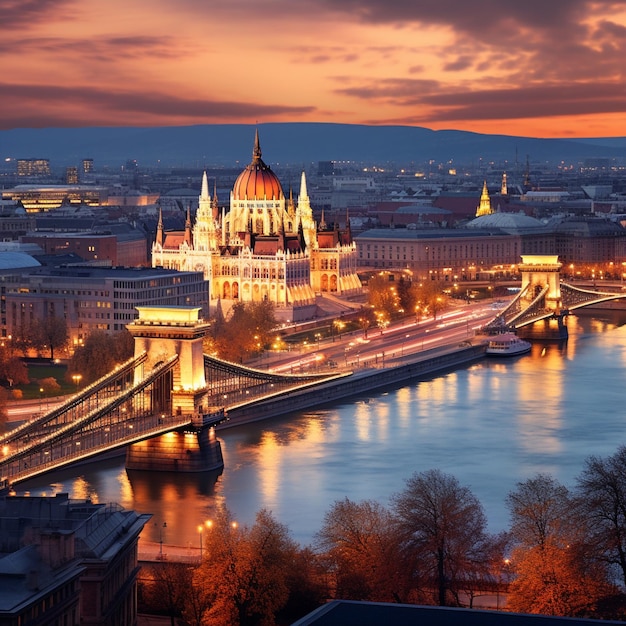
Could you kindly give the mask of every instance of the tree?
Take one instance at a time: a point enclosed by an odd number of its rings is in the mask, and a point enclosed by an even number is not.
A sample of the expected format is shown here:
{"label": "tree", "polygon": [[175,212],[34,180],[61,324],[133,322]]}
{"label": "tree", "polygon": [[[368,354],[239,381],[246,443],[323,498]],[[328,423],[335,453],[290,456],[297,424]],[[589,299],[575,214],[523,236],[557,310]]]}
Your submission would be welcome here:
{"label": "tree", "polygon": [[510,587],[507,606],[512,610],[534,613],[568,616],[583,616],[592,613],[601,597],[610,593],[606,569],[592,558],[589,549],[587,524],[580,515],[575,500],[566,488],[548,475],[540,474],[516,485],[516,490],[509,493],[506,500],[511,516],[511,535],[515,545],[511,558],[516,576]]}
{"label": "tree", "polygon": [[189,591],[192,586],[193,573],[187,564],[180,563],[163,563],[152,567],[149,571],[150,575],[145,582],[144,601],[151,611],[166,613],[170,618],[171,626],[175,626],[178,618],[183,612],[189,601]]}
{"label": "tree", "polygon": [[410,585],[410,569],[406,565],[390,512],[376,502],[368,501],[356,503],[346,498],[335,503],[325,516],[322,528],[316,535],[316,546],[328,564],[328,568],[333,577],[334,597],[349,599],[394,602],[407,602]]}
{"label": "tree", "polygon": [[583,470],[577,480],[577,492],[591,531],[590,541],[599,557],[610,566],[617,569],[623,585],[626,586],[626,446],[620,446],[615,454],[606,458],[592,456],[587,459]]}
{"label": "tree", "polygon": [[0,380],[6,381],[9,387],[16,385],[25,384],[29,383],[28,369],[22,360],[12,353],[12,348],[3,343],[0,347]]}
{"label": "tree", "polygon": [[0,387],[0,431],[4,430],[6,426],[8,418],[7,407],[8,392],[4,388]]}
{"label": "tree", "polygon": [[456,478],[437,470],[431,470],[414,474],[407,482],[406,490],[392,497],[392,503],[396,526],[400,535],[403,548],[414,556],[424,586],[435,590],[436,603],[443,606],[448,604],[451,596],[458,603],[458,595],[467,577],[474,576],[482,568],[487,571],[491,558],[491,538],[486,532],[486,518],[481,504],[468,488],[460,485]]}
{"label": "tree", "polygon": [[591,564],[585,558],[581,558],[580,549],[582,545],[565,546],[550,536],[543,544],[527,548],[516,548],[512,554],[512,560],[515,565],[515,578],[509,588],[507,609],[518,612],[577,617],[594,616],[600,599],[611,594],[612,590],[605,577],[604,572]]}
{"label": "tree", "polygon": [[50,359],[54,361],[54,350],[67,346],[68,338],[68,329],[66,320],[61,317],[56,317],[48,316],[41,320],[37,320],[31,327],[32,337],[32,344],[38,351],[48,349],[50,353]]}
{"label": "tree", "polygon": [[236,525],[228,511],[222,512],[212,523],[206,539],[205,548],[206,557],[201,564],[199,573],[208,589],[214,590],[207,616],[209,623],[245,626],[255,624],[272,623],[274,614],[285,606],[289,596],[288,581],[293,569],[297,546],[290,538],[287,529],[276,521],[269,512],[263,510],[257,513],[255,524],[250,528]]}
{"label": "tree", "polygon": [[236,362],[242,362],[252,354],[261,352],[266,344],[271,343],[271,334],[276,325],[273,303],[266,301],[247,303],[239,302],[233,305],[230,316],[228,320],[215,320],[212,334],[213,340],[212,344],[222,358]]}
{"label": "tree", "polygon": [[517,489],[509,493],[506,498],[506,504],[511,516],[511,534],[514,541],[518,544],[529,548],[544,545],[549,538],[563,537],[569,535],[567,527],[571,523],[572,502],[568,489],[546,474],[539,474],[523,482],[517,483]]}
{"label": "tree", "polygon": [[111,333],[99,330],[95,330],[90,333],[86,339],[83,346],[78,347],[71,358],[68,369],[68,377],[71,381],[71,375],[78,373],[82,376],[85,384],[90,383],[110,372],[117,365],[131,358],[133,354],[134,346],[132,337],[127,330]]}

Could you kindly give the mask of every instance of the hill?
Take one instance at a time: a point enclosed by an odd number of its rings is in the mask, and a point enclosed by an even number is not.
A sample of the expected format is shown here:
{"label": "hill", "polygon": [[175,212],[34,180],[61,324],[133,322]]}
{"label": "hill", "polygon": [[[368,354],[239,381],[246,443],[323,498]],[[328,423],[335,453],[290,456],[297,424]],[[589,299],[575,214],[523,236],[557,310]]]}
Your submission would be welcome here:
{"label": "hill", "polygon": [[[517,161],[525,163],[527,154],[532,162],[580,161],[589,158],[614,158],[626,160],[626,137],[571,140],[561,139],[541,139],[502,135],[490,135],[451,130],[435,131],[418,127],[396,126],[373,126],[319,123],[270,123],[258,125],[264,158],[269,164],[298,165],[320,161],[355,161],[368,164],[420,164],[432,160],[438,163],[452,162],[458,165],[477,165],[480,159],[509,165]],[[97,167],[107,166],[118,167],[130,159],[136,159],[141,166],[193,167],[246,165],[251,157],[255,125],[231,124],[141,128],[117,127],[22,129],[0,131],[0,156],[3,161],[7,158],[48,158],[53,168],[79,164],[83,158],[93,158]]]}

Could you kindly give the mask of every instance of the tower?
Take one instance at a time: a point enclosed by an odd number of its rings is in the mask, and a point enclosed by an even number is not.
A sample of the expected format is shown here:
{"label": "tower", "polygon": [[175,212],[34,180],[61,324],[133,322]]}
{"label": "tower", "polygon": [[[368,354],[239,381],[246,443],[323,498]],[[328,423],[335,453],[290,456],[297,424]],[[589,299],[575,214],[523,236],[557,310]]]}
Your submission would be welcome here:
{"label": "tower", "polygon": [[484,181],[479,205],[476,211],[476,217],[492,214],[493,210],[491,206],[490,196],[489,195],[486,181]]}

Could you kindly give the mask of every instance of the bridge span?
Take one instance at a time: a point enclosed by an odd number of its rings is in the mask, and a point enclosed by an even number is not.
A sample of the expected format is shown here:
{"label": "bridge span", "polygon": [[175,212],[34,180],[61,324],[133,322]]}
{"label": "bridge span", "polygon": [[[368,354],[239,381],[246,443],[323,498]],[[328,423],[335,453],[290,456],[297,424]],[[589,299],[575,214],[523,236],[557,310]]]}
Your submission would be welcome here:
{"label": "bridge span", "polygon": [[275,374],[220,360],[202,353],[202,341],[206,326],[198,317],[199,309],[195,307],[141,307],[139,319],[128,326],[135,339],[135,355],[106,376],[86,387],[54,410],[29,420],[0,438],[0,488],[5,488],[47,472],[122,448],[126,449],[126,464],[129,469],[152,469],[176,471],[203,471],[222,468],[224,459],[213,427],[227,419],[229,407],[241,407],[297,389],[304,389],[347,374]]}
{"label": "bridge span", "polygon": [[562,281],[560,277],[561,264],[555,255],[523,255],[519,268],[522,275],[521,288],[516,297],[488,324],[484,328],[485,332],[492,333],[512,329],[517,330],[544,320],[554,320],[556,324],[556,335],[563,338],[567,337],[567,329],[564,322],[568,314],[577,309],[602,303],[626,298],[626,293],[621,290],[614,292],[583,289]]}

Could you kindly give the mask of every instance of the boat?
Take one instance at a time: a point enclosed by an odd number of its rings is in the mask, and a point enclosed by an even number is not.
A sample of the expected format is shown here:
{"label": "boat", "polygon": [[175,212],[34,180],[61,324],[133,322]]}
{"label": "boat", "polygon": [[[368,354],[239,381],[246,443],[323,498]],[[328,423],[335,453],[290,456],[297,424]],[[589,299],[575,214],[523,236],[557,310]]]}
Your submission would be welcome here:
{"label": "boat", "polygon": [[513,333],[502,333],[491,338],[488,343],[486,350],[486,354],[490,356],[514,356],[524,354],[530,351],[532,346],[530,342],[523,340]]}

